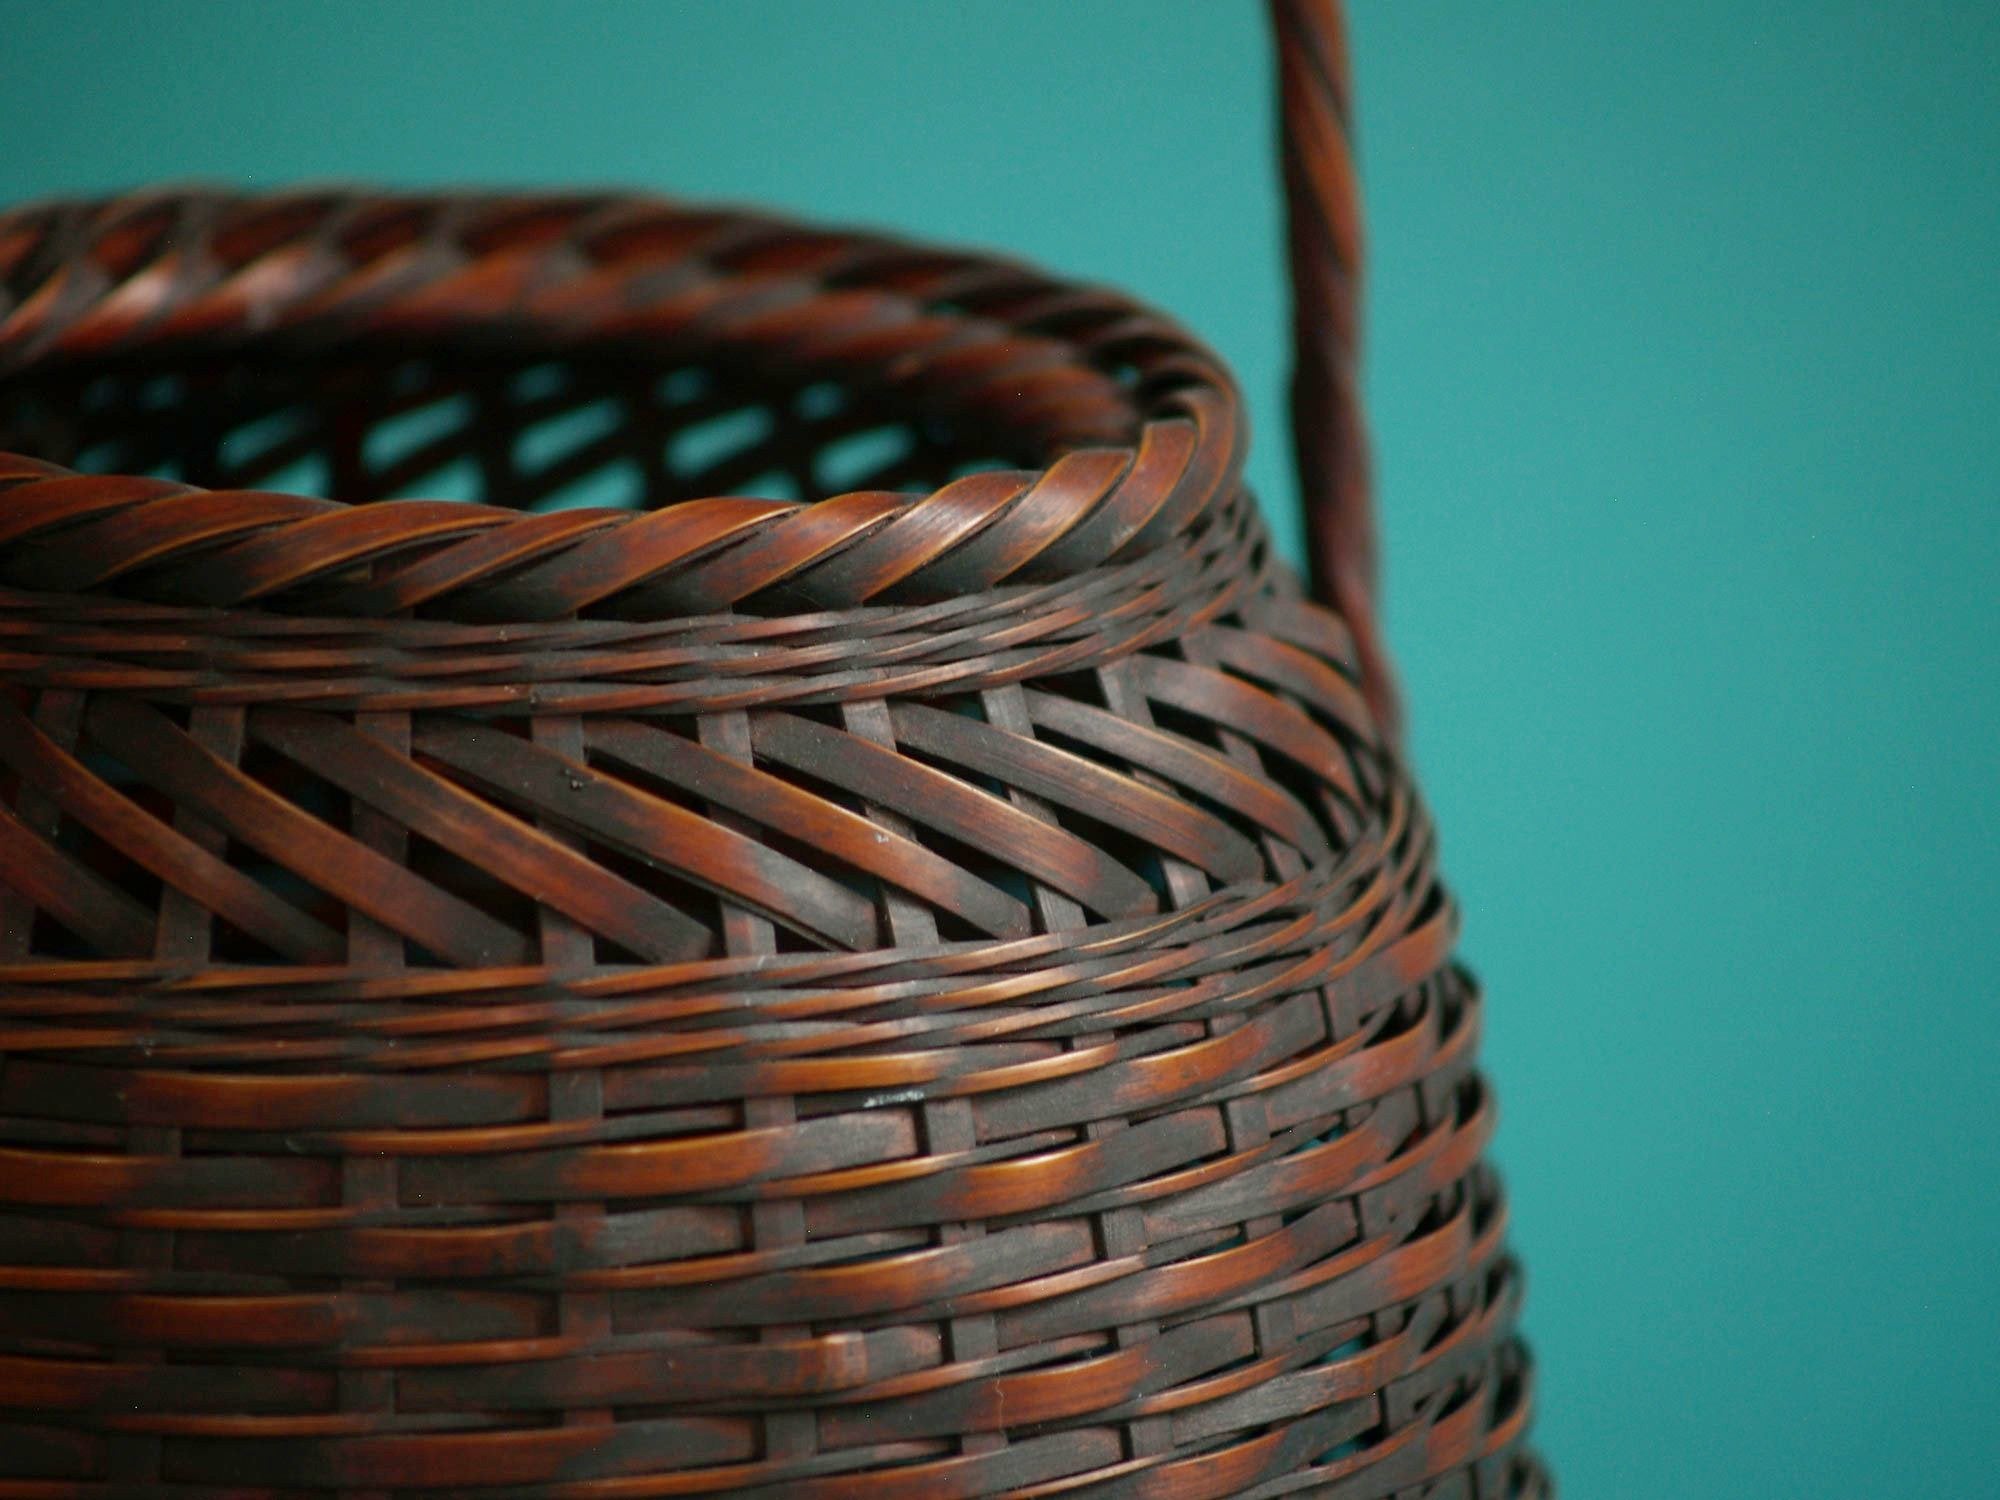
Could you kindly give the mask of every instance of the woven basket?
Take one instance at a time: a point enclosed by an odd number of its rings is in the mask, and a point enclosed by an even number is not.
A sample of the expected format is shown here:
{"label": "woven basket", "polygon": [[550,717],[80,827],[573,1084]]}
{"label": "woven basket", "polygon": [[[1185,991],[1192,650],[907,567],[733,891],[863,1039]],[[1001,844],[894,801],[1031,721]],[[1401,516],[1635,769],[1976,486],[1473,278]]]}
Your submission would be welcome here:
{"label": "woven basket", "polygon": [[1350,381],[1357,242],[1336,17],[1306,0],[1276,5],[1300,335],[1296,422],[1321,608],[1275,560],[1242,482],[1240,397],[1216,358],[1155,312],[1003,261],[648,199],[161,194],[0,214],[0,1492],[0,1496],[647,1496],[1534,1497],[1550,1491],[1522,1441],[1530,1389],[1475,1049],[1480,1015],[1423,815],[1393,748],[1388,674],[1372,635],[1363,455]]}

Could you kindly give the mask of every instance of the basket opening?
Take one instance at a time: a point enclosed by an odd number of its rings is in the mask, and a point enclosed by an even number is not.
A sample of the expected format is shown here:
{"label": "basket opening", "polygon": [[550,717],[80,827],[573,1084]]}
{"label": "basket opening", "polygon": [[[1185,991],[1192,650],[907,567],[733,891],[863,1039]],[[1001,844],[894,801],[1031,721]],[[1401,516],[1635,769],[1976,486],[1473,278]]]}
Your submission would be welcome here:
{"label": "basket opening", "polygon": [[[1008,583],[1051,583],[1142,552],[1187,529],[1237,487],[1245,434],[1235,387],[1209,351],[1128,298],[987,257],[645,199],[323,196],[305,200],[200,192],[22,209],[0,249],[0,479],[13,546],[0,551],[0,587],[333,617],[409,615],[480,623],[784,614],[938,602]],[[419,503],[348,516],[336,507],[407,499]]]}
{"label": "basket opening", "polygon": [[397,354],[314,360],[245,353],[160,363],[131,361],[39,371],[0,382],[0,446],[87,472],[145,475],[215,489],[267,490],[362,503],[397,497],[466,501],[537,513],[592,506],[641,512],[714,494],[809,502],[853,490],[928,490],[964,473],[1047,461],[1040,435],[960,420],[937,408],[916,411],[893,395],[796,373],[735,370],[716,360],[666,370],[632,360],[511,358],[475,353]]}

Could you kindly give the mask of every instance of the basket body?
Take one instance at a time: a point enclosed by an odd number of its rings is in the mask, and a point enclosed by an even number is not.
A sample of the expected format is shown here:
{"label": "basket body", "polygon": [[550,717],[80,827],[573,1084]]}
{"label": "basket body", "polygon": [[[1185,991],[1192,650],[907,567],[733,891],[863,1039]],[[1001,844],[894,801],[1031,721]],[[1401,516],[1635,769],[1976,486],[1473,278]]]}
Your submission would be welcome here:
{"label": "basket body", "polygon": [[1454,923],[1422,809],[1369,709],[1349,632],[1275,564],[1242,486],[1239,402],[1214,357],[1144,308],[1002,263],[653,201],[177,196],[0,217],[0,450],[0,538],[0,1495],[1520,1496],[1544,1492],[1520,1441],[1529,1401],[1499,1187],[1480,1157],[1494,1116],[1475,1064],[1480,995],[1451,957]]}

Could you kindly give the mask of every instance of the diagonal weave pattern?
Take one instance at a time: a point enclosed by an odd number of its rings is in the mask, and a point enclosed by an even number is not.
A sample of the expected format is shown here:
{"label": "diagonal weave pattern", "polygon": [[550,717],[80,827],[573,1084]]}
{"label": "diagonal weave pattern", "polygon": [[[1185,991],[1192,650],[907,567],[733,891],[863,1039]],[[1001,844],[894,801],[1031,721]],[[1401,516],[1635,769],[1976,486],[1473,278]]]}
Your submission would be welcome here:
{"label": "diagonal weave pattern", "polygon": [[1532,1387],[1476,1049],[1480,1015],[1424,812],[1384,732],[1380,659],[1276,563],[1241,481],[1241,403],[1217,359],[1152,311],[1009,263],[653,200],[189,193],[0,214],[0,745],[0,1497],[642,1496],[1544,1497],[1548,1482],[1523,1444]]}

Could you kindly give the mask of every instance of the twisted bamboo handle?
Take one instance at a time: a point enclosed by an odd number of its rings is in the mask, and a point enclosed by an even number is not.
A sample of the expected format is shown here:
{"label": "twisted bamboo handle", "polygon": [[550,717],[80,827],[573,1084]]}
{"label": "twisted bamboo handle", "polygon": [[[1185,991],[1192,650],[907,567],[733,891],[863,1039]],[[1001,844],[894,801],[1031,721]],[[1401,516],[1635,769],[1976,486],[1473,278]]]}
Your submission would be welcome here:
{"label": "twisted bamboo handle", "polygon": [[1292,439],[1305,525],[1309,575],[1315,597],[1342,613],[1355,637],[1367,694],[1385,734],[1394,739],[1401,725],[1398,698],[1375,611],[1377,566],[1367,444],[1358,388],[1359,314],[1363,238],[1352,143],[1345,26],[1336,0],[1270,0],[1280,85],[1280,141],[1287,206],[1289,260],[1293,293]]}

